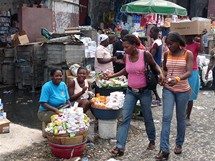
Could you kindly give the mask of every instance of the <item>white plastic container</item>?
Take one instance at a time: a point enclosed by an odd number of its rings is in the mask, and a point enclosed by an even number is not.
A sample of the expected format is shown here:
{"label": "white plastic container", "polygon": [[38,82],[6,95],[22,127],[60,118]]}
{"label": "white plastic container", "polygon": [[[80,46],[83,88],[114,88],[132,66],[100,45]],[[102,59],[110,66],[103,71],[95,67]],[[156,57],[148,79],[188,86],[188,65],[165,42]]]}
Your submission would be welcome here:
{"label": "white plastic container", "polygon": [[116,119],[114,120],[98,120],[98,125],[99,137],[103,139],[109,139],[116,138],[117,128],[117,121]]}

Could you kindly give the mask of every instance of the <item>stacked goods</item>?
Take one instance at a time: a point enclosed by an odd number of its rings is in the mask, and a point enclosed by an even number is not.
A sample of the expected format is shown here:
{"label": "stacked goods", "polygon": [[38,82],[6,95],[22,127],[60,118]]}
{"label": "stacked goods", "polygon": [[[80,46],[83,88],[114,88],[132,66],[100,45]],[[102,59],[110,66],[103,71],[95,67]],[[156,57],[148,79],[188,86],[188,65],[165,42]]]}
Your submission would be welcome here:
{"label": "stacked goods", "polygon": [[106,109],[110,109],[117,110],[121,108],[122,108],[124,101],[124,99],[125,95],[121,92],[115,91],[117,92],[114,92],[110,93],[110,96],[100,96],[100,94],[96,94],[96,97],[93,97],[92,100],[92,105],[97,108]]}
{"label": "stacked goods", "polygon": [[97,46],[95,41],[92,41],[90,37],[82,37],[81,40],[84,44],[85,46],[85,58],[94,58],[95,56],[96,50],[96,46]]}
{"label": "stacked goods", "polygon": [[111,92],[109,96],[99,96],[101,95],[97,93],[96,97],[93,97],[92,100],[92,112],[95,117],[95,118],[103,120],[110,120],[117,119],[119,116],[121,112],[123,106],[124,100],[124,96],[123,92],[115,91],[116,92]]}
{"label": "stacked goods", "polygon": [[89,119],[86,114],[83,113],[83,108],[76,107],[73,107],[69,108],[60,110],[61,113],[57,115],[53,115],[51,118],[51,123],[48,124],[45,130],[47,133],[47,137],[50,142],[56,144],[68,145],[79,144],[85,141],[88,133],[89,125]]}

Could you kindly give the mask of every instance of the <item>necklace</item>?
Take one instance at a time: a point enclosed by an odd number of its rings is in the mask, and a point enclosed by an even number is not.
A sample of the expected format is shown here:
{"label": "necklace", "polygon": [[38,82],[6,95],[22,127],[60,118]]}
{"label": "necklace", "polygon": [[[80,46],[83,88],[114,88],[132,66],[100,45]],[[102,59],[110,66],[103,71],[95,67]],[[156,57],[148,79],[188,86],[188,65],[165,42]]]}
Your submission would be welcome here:
{"label": "necklace", "polygon": [[[172,59],[171,65],[172,69],[172,70],[170,74],[172,77],[174,72],[174,71],[176,68],[176,66],[178,62],[179,57],[182,56],[183,56],[184,52],[182,49],[179,53],[179,54],[176,55],[178,56],[173,56],[171,53]],[[176,59],[172,58],[175,57],[176,57]],[[183,54],[182,55],[182,53],[183,53]]]}
{"label": "necklace", "polygon": [[171,68],[172,66],[172,73],[171,71],[170,75],[173,76],[173,73],[176,67],[178,60],[179,57],[177,57],[177,60],[176,58],[174,65],[173,63],[174,59],[172,59]]}

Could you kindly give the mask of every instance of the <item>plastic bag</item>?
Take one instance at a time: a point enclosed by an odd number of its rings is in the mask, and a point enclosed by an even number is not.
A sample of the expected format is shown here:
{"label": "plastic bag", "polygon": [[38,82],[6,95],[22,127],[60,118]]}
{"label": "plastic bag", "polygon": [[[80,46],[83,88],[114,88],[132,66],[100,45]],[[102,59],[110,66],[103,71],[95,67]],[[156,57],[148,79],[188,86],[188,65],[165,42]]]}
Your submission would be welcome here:
{"label": "plastic bag", "polygon": [[81,65],[76,64],[72,64],[74,65],[71,65],[69,69],[70,69],[73,76],[77,76],[77,71],[80,66]]}

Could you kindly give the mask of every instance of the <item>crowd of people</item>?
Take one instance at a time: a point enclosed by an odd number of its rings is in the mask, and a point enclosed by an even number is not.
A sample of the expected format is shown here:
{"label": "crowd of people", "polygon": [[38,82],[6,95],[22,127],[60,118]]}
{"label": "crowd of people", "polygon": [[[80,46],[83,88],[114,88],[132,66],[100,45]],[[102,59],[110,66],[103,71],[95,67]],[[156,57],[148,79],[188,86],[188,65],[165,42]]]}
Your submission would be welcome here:
{"label": "crowd of people", "polygon": [[[156,160],[161,160],[168,159],[170,151],[169,138],[171,127],[171,122],[173,115],[174,107],[176,108],[177,128],[177,133],[174,151],[175,154],[181,154],[184,141],[185,141],[185,135],[186,125],[191,126],[190,119],[191,112],[193,105],[193,101],[197,99],[200,86],[200,81],[197,60],[198,53],[203,50],[202,37],[206,32],[204,30],[200,36],[200,43],[196,42],[193,35],[183,37],[176,32],[172,32],[168,33],[165,40],[165,44],[169,49],[163,53],[163,43],[159,34],[159,29],[155,26],[150,29],[150,36],[151,40],[150,46],[144,46],[139,38],[137,34],[131,34],[126,30],[122,30],[120,39],[116,38],[112,35],[111,38],[105,34],[99,34],[99,44],[96,51],[95,62],[95,69],[96,73],[102,73],[108,70],[108,74],[103,74],[104,79],[109,79],[117,76],[124,75],[128,78],[128,82],[123,109],[123,116],[121,124],[119,125],[116,138],[117,140],[115,148],[111,150],[111,153],[120,156],[124,155],[128,133],[134,109],[138,100],[140,100],[141,110],[149,142],[146,150],[151,150],[155,149],[156,132],[152,113],[151,109],[153,101],[153,92],[156,99],[163,108],[162,121],[162,129],[160,135],[160,152],[155,156]],[[50,122],[50,116],[56,113],[59,113],[59,109],[65,104],[72,105],[77,102],[79,107],[83,107],[85,113],[90,109],[91,105],[89,92],[88,92],[90,85],[86,80],[88,72],[85,67],[80,67],[77,72],[77,78],[70,80],[67,85],[61,80],[63,75],[61,69],[53,69],[51,72],[51,80],[43,85],[40,100],[40,105],[38,113],[38,117],[42,122],[46,124]],[[146,69],[144,56],[147,57],[150,67],[156,71],[158,76],[158,85],[163,86],[162,97],[162,101],[156,89],[150,90],[147,87],[146,77],[145,73]],[[208,72],[213,68],[213,88],[215,88],[215,58],[214,49],[210,52],[211,57],[207,72],[205,77],[208,78]],[[111,50],[108,46],[112,43]]]}

